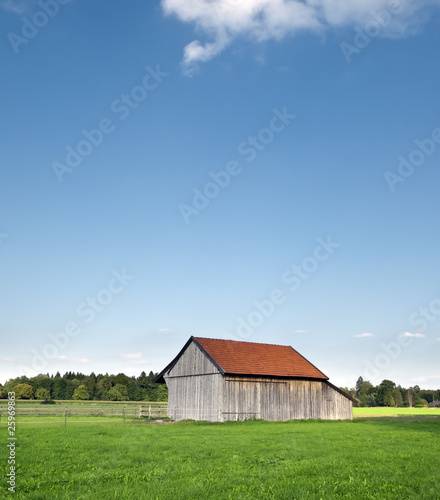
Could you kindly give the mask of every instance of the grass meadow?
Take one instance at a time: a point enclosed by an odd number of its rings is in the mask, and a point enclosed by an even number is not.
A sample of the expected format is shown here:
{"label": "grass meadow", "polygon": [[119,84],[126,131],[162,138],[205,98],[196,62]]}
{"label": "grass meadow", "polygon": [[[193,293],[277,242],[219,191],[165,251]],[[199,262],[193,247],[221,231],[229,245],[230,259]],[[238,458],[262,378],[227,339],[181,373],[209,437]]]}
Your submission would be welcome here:
{"label": "grass meadow", "polygon": [[61,417],[37,418],[30,416],[17,418],[17,478],[16,494],[8,493],[6,488],[7,444],[6,424],[3,418],[0,425],[0,462],[2,472],[0,498],[35,499],[174,499],[326,499],[440,499],[440,410],[406,409],[379,409],[358,408],[353,421],[302,421],[274,422],[254,421],[219,423],[189,422],[167,423],[156,425],[127,418],[124,424],[120,417],[70,417],[66,424]]}

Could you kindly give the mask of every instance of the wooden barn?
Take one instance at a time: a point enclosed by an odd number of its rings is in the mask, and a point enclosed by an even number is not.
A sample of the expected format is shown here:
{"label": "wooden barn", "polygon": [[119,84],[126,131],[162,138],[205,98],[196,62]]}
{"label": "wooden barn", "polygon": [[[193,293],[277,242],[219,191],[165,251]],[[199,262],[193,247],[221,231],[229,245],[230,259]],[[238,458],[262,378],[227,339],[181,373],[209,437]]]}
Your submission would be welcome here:
{"label": "wooden barn", "polygon": [[328,377],[290,346],[266,344],[195,337],[191,337],[179,353],[156,378],[156,382],[167,384],[169,397],[168,410],[169,417],[175,420],[187,419],[217,421],[257,418],[275,421],[295,419],[352,419],[352,404],[356,400],[329,382]]}

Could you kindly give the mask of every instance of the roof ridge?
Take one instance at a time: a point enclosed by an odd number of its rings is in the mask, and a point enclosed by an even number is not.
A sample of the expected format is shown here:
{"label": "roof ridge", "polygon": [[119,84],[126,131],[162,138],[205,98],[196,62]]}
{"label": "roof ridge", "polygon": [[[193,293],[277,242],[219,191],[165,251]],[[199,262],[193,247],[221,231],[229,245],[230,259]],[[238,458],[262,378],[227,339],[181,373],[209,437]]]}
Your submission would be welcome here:
{"label": "roof ridge", "polygon": [[[209,337],[204,337],[192,336],[192,338],[196,339],[215,340],[231,342],[237,343],[241,343],[259,345],[269,345],[281,347],[289,347],[295,350],[292,346],[283,344],[264,343],[260,342],[254,342],[243,340],[239,340],[225,339]],[[299,354],[297,350],[296,352]]]}

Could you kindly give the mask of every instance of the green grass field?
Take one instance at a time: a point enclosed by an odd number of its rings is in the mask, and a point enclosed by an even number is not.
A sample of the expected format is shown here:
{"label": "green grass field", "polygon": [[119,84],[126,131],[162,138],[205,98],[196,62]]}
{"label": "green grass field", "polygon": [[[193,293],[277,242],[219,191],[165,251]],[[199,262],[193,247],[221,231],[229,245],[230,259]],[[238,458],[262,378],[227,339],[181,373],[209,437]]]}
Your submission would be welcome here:
{"label": "green grass field", "polygon": [[[32,417],[20,417],[17,424],[17,492],[14,497],[20,499],[178,499],[346,499],[440,499],[440,411],[434,410],[427,415],[424,409],[398,409],[404,417],[392,416],[391,409],[376,409],[358,408],[354,413],[368,415],[351,421],[306,421],[274,422],[252,421],[217,424],[182,422],[174,424],[152,425],[129,420],[124,425],[120,418],[72,417],[65,428],[63,419],[55,417],[44,425],[32,422]],[[2,419],[0,427],[0,461],[2,473],[0,498],[9,496],[6,490],[6,426]]]}

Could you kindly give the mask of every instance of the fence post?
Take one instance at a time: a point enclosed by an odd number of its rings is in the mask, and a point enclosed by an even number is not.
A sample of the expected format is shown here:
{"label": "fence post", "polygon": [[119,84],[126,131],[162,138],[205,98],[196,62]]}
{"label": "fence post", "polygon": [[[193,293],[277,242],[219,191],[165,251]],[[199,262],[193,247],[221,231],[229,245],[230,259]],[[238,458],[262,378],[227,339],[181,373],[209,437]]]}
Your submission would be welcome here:
{"label": "fence post", "polygon": [[151,418],[151,404],[149,407],[149,418]]}
{"label": "fence post", "polygon": [[67,413],[68,409],[66,405],[65,412],[65,427],[67,423]]}
{"label": "fence post", "polygon": [[123,408],[123,421],[125,425],[125,405]]}

